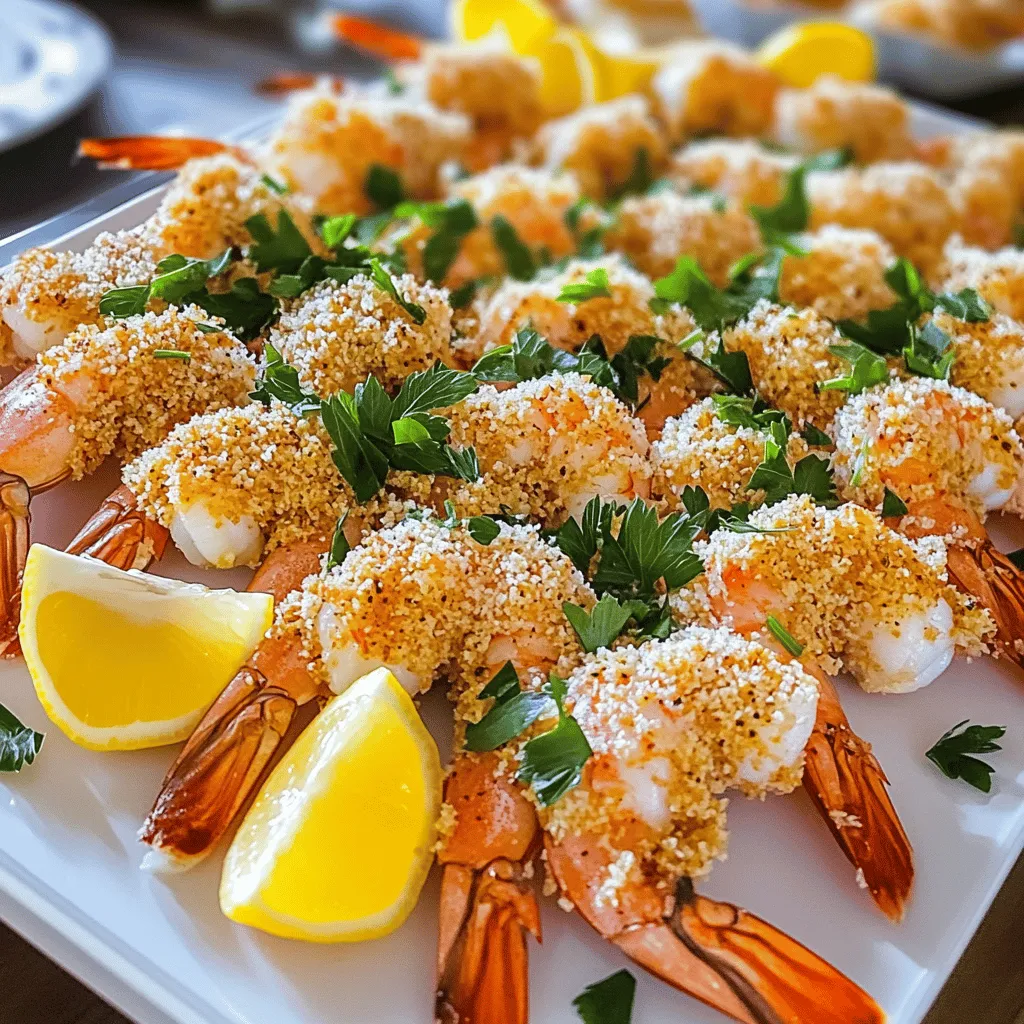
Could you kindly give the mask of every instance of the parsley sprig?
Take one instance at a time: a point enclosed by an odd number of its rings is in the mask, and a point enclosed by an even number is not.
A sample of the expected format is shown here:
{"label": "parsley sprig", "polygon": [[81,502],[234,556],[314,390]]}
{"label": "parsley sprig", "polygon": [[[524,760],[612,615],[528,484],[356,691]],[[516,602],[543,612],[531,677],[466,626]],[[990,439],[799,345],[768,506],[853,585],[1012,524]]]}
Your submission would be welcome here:
{"label": "parsley sprig", "polygon": [[401,218],[416,218],[434,231],[424,244],[422,257],[425,276],[435,283],[442,283],[460,253],[464,237],[480,225],[473,206],[466,199],[451,199],[443,202],[401,203],[394,210],[395,216]]}
{"label": "parsley sprig", "polygon": [[946,732],[926,753],[927,758],[933,762],[946,777],[954,780],[961,779],[980,791],[987,793],[991,791],[993,767],[978,758],[970,755],[992,753],[1002,749],[996,741],[1005,735],[1006,727],[994,726],[969,725],[969,720],[963,720]]}
{"label": "parsley sprig", "polygon": [[583,1024],[630,1024],[632,1014],[636,985],[633,975],[627,969],[622,969],[608,977],[585,988],[583,992],[573,1000],[572,1004]]}
{"label": "parsley sprig", "polygon": [[43,745],[44,735],[26,726],[7,708],[0,704],[0,773],[13,773],[21,771],[23,767],[32,763]]}
{"label": "parsley sprig", "polygon": [[845,375],[828,380],[817,385],[817,391],[840,390],[855,395],[887,381],[889,377],[889,368],[886,359],[854,340],[846,344],[830,346],[828,352],[850,364],[850,369]]}
{"label": "parsley sprig", "polygon": [[502,254],[509,277],[521,281],[529,281],[537,274],[538,262],[528,246],[520,237],[513,224],[503,215],[498,214],[493,217],[490,223],[491,234],[495,244]]}
{"label": "parsley sprig", "polygon": [[255,387],[249,397],[266,405],[270,404],[271,400],[278,400],[289,406],[297,415],[306,416],[320,411],[321,401],[317,394],[302,387],[297,370],[285,361],[281,354],[269,340],[264,343],[263,361]]}
{"label": "parsley sprig", "polygon": [[791,467],[787,455],[790,433],[787,420],[775,420],[768,424],[763,460],[756,468],[746,488],[753,491],[764,490],[766,505],[772,505],[791,495],[808,495],[824,507],[835,507],[838,503],[833,476],[828,460],[813,454],[808,454]]}
{"label": "parsley sprig", "polygon": [[522,760],[515,777],[531,786],[542,806],[550,806],[581,781],[583,767],[592,754],[592,749],[575,719],[563,709],[566,690],[565,681],[552,673],[540,691],[523,691],[514,666],[508,661],[481,691],[480,698],[494,698],[493,706],[480,721],[466,727],[465,741],[467,749],[477,752],[495,750],[519,736],[555,703],[559,720],[554,728],[530,739],[524,744]]}
{"label": "parsley sprig", "polygon": [[582,282],[565,284],[557,295],[557,301],[561,302],[578,304],[596,298],[611,298],[607,269],[598,267],[589,271]]}
{"label": "parsley sprig", "polygon": [[321,417],[334,445],[333,461],[361,503],[367,501],[383,487],[392,469],[447,476],[472,481],[479,478],[479,467],[474,448],[458,450],[448,445],[449,425],[447,419],[432,414],[433,410],[455,405],[476,390],[477,382],[473,375],[450,369],[439,363],[429,370],[410,374],[394,398],[389,397],[375,376],[357,386],[352,396],[343,391],[321,401]]}

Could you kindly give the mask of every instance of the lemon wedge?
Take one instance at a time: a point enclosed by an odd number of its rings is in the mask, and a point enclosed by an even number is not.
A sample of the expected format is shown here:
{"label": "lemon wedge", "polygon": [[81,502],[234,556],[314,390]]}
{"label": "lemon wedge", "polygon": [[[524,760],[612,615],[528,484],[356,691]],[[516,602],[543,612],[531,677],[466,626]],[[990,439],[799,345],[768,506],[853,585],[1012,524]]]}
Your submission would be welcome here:
{"label": "lemon wedge", "polygon": [[36,543],[29,551],[23,581],[20,637],[26,662],[38,696],[50,719],[75,743],[96,750],[127,750],[173,743],[187,737],[205,711],[256,647],[272,620],[273,598],[266,594],[211,591],[202,586],[116,569],[90,557],[74,556]]}
{"label": "lemon wedge", "polygon": [[765,40],[756,52],[757,59],[765,67],[773,71],[787,84],[796,88],[810,87],[821,75],[830,74],[855,82],[869,82],[874,80],[876,69],[876,54],[874,42],[869,35],[853,26],[837,22],[808,22],[788,26]]}
{"label": "lemon wedge", "polygon": [[570,113],[583,105],[595,102],[597,98],[597,74],[594,62],[599,59],[597,51],[587,34],[578,28],[562,28],[549,37],[536,40],[519,52],[536,58],[541,68],[541,104],[548,116],[557,117]]}
{"label": "lemon wedge", "polygon": [[524,53],[529,46],[536,41],[553,35],[558,27],[557,21],[541,0],[455,0],[450,9],[452,38],[459,41],[470,42],[488,35],[497,28],[503,28],[515,52]]}
{"label": "lemon wedge", "polygon": [[624,53],[609,53],[595,47],[591,60],[596,70],[597,82],[597,101],[601,102],[617,98],[627,94],[645,91],[662,62],[662,56],[652,49],[639,49]]}
{"label": "lemon wedge", "polygon": [[220,887],[220,908],[229,919],[283,937],[319,942],[353,942],[379,937],[399,927],[414,907],[432,862],[432,847],[441,801],[442,774],[437,748],[406,692],[385,668],[365,676],[326,706],[275,769],[244,820],[226,856]]}

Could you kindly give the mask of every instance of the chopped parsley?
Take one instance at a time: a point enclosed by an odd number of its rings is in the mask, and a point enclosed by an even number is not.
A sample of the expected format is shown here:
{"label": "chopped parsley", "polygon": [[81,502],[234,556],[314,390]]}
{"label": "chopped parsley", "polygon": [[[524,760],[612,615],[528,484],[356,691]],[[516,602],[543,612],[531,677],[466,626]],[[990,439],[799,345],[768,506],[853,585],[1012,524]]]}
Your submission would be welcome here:
{"label": "chopped parsley", "polygon": [[609,648],[622,633],[628,621],[632,618],[644,619],[649,610],[645,602],[628,601],[621,603],[613,595],[606,593],[590,612],[570,602],[563,603],[563,611],[577,635],[585,651],[590,654],[602,648]]}
{"label": "chopped parsley", "polygon": [[806,424],[802,429],[800,433],[807,444],[813,447],[833,447],[834,443],[832,439],[829,435],[812,424]]}
{"label": "chopped parsley", "polygon": [[568,303],[581,303],[596,298],[611,298],[608,274],[605,268],[598,267],[588,272],[583,282],[563,285],[556,301]]}
{"label": "chopped parsley", "polygon": [[605,254],[605,250],[603,238],[608,226],[605,218],[599,216],[597,222],[589,228],[581,231],[580,222],[583,212],[596,205],[590,200],[584,197],[576,201],[566,212],[564,218],[565,222],[576,242],[576,255],[582,259],[595,259]]}
{"label": "chopped parsley", "polygon": [[423,307],[406,299],[400,294],[392,276],[377,257],[371,257],[369,261],[370,275],[375,283],[391,297],[409,316],[418,325],[422,325],[426,319],[426,312]]}
{"label": "chopped parsley", "polygon": [[650,155],[646,147],[638,147],[635,151],[633,164],[629,175],[613,193],[612,200],[614,202],[632,195],[643,195],[648,193],[656,183]]}
{"label": "chopped parsley", "polygon": [[281,196],[288,194],[291,191],[288,185],[267,173],[263,173],[260,177],[261,183],[276,195]]}
{"label": "chopped parsley", "polygon": [[609,359],[602,341],[598,335],[593,335],[580,351],[580,365],[577,372],[590,375],[595,382],[610,389],[619,399],[637,410],[645,403],[639,403],[639,381],[646,376],[656,383],[666,368],[671,364],[671,359],[655,353],[663,350],[663,339],[654,335],[631,335],[623,349]]}
{"label": "chopped parsley", "polygon": [[44,740],[44,735],[26,726],[10,711],[0,703],[0,773],[11,773],[20,772],[24,766],[32,764],[42,747]]}
{"label": "chopped parsley", "polygon": [[943,735],[926,753],[926,757],[933,762],[946,777],[953,780],[961,779],[982,792],[990,793],[992,784],[991,777],[995,769],[983,760],[970,755],[992,753],[1002,749],[996,741],[1005,735],[1006,727],[994,726],[968,725],[969,719],[957,724]]}
{"label": "chopped parsley", "polygon": [[246,252],[247,257],[255,263],[259,272],[274,271],[280,274],[295,274],[308,257],[313,254],[309,244],[287,211],[281,208],[277,214],[276,230],[270,223],[265,214],[259,213],[249,218],[244,224],[254,240]]}
{"label": "chopped parsley", "polygon": [[748,428],[764,432],[770,431],[772,423],[784,423],[788,435],[792,427],[785,414],[768,406],[758,397],[729,394],[712,394],[712,398],[715,408],[715,416],[725,424]]}
{"label": "chopped parsley", "polygon": [[496,246],[502,254],[509,276],[520,281],[529,281],[534,277],[538,269],[536,260],[529,248],[520,238],[515,228],[507,218],[499,214],[494,216],[490,223],[491,234]]}
{"label": "chopped parsley", "polygon": [[581,782],[583,768],[593,752],[581,728],[574,718],[564,710],[565,682],[552,673],[542,690],[543,694],[555,701],[558,713],[558,723],[553,729],[531,739],[524,745],[522,761],[515,777],[531,786],[541,806],[550,806]]}
{"label": "chopped parsley", "polygon": [[633,975],[627,969],[622,969],[606,978],[585,988],[583,992],[573,1000],[572,1004],[583,1024],[630,1024],[632,1016],[636,985]]}
{"label": "chopped parsley", "polygon": [[155,359],[174,360],[190,363],[192,358],[191,353],[185,351],[169,349],[155,349],[152,354]]}
{"label": "chopped parsley", "polygon": [[264,343],[263,359],[256,385],[248,397],[268,405],[275,399],[287,405],[298,415],[303,416],[320,411],[321,400],[314,392],[306,390],[301,385],[297,370],[285,361],[274,345],[269,340]]}
{"label": "chopped parsley", "polygon": [[854,340],[844,345],[829,346],[830,353],[850,363],[850,371],[842,377],[833,378],[816,386],[818,391],[837,390],[847,391],[850,395],[855,395],[889,380],[889,368],[885,359]]}
{"label": "chopped parsley", "polygon": [[455,450],[448,445],[449,427],[447,420],[430,413],[435,409],[455,405],[477,389],[477,381],[471,374],[449,369],[438,363],[432,369],[411,374],[392,400],[374,376],[357,386],[353,395],[341,392],[319,403],[323,423],[334,444],[333,461],[360,501],[365,503],[381,489],[391,469],[446,476],[472,481],[479,478],[479,467],[474,449]]}
{"label": "chopped parsley", "polygon": [[553,346],[535,330],[528,327],[519,329],[510,344],[493,349],[480,358],[471,371],[479,380],[493,382],[519,382],[543,377],[555,372],[579,372],[583,359],[573,353]]}
{"label": "chopped parsley", "polygon": [[768,615],[766,619],[766,626],[773,635],[780,643],[786,651],[794,657],[798,658],[803,654],[804,648],[773,615]]}
{"label": "chopped parsley", "polygon": [[757,222],[766,241],[770,243],[782,236],[806,230],[810,217],[810,205],[806,192],[806,179],[808,174],[814,171],[836,170],[848,165],[852,159],[852,152],[848,150],[833,150],[820,153],[804,161],[787,174],[781,200],[773,207],[750,206],[750,212]]}
{"label": "chopped parsley", "polygon": [[791,494],[811,496],[817,503],[833,508],[838,503],[832,471],[827,460],[811,453],[790,467],[787,457],[789,430],[788,420],[773,420],[768,423],[763,459],[756,469],[747,485],[748,491],[764,490],[766,505],[775,504]]}
{"label": "chopped parsley", "polygon": [[920,376],[944,380],[948,379],[955,356],[950,336],[932,320],[922,327],[912,324],[908,325],[909,342],[903,353],[907,369]]}
{"label": "chopped parsley", "polygon": [[441,283],[458,257],[465,236],[480,225],[475,211],[469,202],[463,199],[431,204],[421,204],[418,214],[423,222],[434,230],[424,245],[423,254],[424,273],[428,279],[436,283]]}
{"label": "chopped parsley", "polygon": [[327,560],[323,571],[328,572],[333,568],[342,564],[350,551],[350,545],[346,537],[344,529],[348,515],[347,511],[338,519],[332,538]]}
{"label": "chopped parsley", "polygon": [[394,170],[384,165],[375,163],[368,170],[363,186],[364,194],[378,211],[390,211],[405,199],[405,191],[400,175]]}
{"label": "chopped parsley", "polygon": [[475,297],[479,287],[480,282],[477,280],[468,280],[450,293],[449,300],[451,306],[453,310],[459,310],[468,307],[472,302]]}
{"label": "chopped parsley", "polygon": [[775,529],[758,527],[750,524],[749,518],[754,508],[748,503],[736,503],[731,509],[711,508],[709,497],[701,487],[685,486],[682,495],[682,500],[688,514],[696,525],[706,531],[709,535],[722,528],[737,533],[775,534],[789,532],[791,528],[785,527]]}
{"label": "chopped parsley", "polygon": [[494,704],[479,722],[468,724],[465,731],[465,745],[467,750],[475,752],[495,751],[523,733],[550,705],[550,697],[542,691],[523,692],[516,671],[511,662],[507,662],[490,681],[479,694],[480,699],[493,698]]}
{"label": "chopped parsley", "polygon": [[901,517],[908,514],[908,508],[904,501],[896,494],[887,487],[885,487],[882,508],[882,518],[888,518]]}

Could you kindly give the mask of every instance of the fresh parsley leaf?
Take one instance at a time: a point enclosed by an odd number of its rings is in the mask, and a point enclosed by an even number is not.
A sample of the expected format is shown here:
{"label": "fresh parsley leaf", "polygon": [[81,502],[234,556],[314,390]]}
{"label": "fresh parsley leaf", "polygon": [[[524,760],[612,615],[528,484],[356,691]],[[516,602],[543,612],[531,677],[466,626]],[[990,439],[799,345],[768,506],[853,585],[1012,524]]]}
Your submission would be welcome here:
{"label": "fresh parsley leaf", "polygon": [[523,692],[515,669],[511,662],[507,662],[480,693],[480,698],[494,698],[494,704],[479,722],[466,725],[465,742],[466,749],[476,752],[491,751],[503,746],[524,732],[549,706],[551,697],[545,691]]}
{"label": "fresh parsley leaf", "polygon": [[278,313],[279,304],[276,298],[261,291],[255,278],[243,278],[233,282],[230,292],[223,293],[211,293],[206,289],[188,296],[188,301],[193,302],[211,315],[223,319],[228,329],[242,341],[248,341],[258,336]]}
{"label": "fresh parsley leaf", "polygon": [[500,526],[498,522],[489,516],[481,516],[470,517],[465,522],[466,528],[473,540],[484,546],[490,545],[500,534]]}
{"label": "fresh parsley leaf", "polygon": [[406,378],[394,400],[393,417],[400,418],[456,405],[477,390],[477,381],[473,374],[449,368],[438,362],[428,370],[414,372]]}
{"label": "fresh parsley leaf", "polygon": [[991,789],[991,777],[995,769],[980,759],[969,755],[992,753],[1003,749],[995,741],[1003,737],[1006,731],[1004,726],[992,726],[968,725],[969,719],[958,723],[941,737],[926,753],[927,758],[933,762],[946,777],[954,780],[961,779],[982,792],[989,793]]}
{"label": "fresh parsley leaf", "polygon": [[627,601],[621,604],[612,594],[605,594],[590,612],[577,605],[567,602],[563,603],[563,611],[580,640],[586,653],[592,653],[602,648],[608,648],[622,633],[631,618],[643,619],[648,611],[647,605],[642,602]]}
{"label": "fresh parsley leaf", "polygon": [[629,175],[613,193],[611,199],[613,203],[632,195],[646,195],[657,185],[650,155],[646,147],[636,147],[634,161]]}
{"label": "fresh parsley leaf", "polygon": [[255,242],[247,248],[247,257],[255,263],[259,272],[274,271],[285,274],[296,273],[306,258],[313,254],[310,246],[287,211],[281,208],[277,214],[276,231],[263,213],[255,214],[244,223]]}
{"label": "fresh parsley leaf", "polygon": [[555,535],[556,543],[560,550],[570,558],[577,569],[586,577],[590,577],[592,560],[601,548],[604,536],[610,535],[612,519],[617,507],[612,503],[603,503],[600,497],[594,497],[588,502],[580,519],[570,518],[558,529]]}
{"label": "fresh parsley leaf", "polygon": [[904,350],[905,364],[910,371],[921,376],[943,380],[948,379],[955,355],[950,336],[932,320],[920,328],[913,324],[909,325],[909,344]]}
{"label": "fresh parsley leaf", "polygon": [[357,215],[349,213],[344,215],[334,216],[327,218],[320,223],[319,228],[320,237],[328,248],[339,249],[352,233],[358,220]]}
{"label": "fresh parsley leaf", "polygon": [[563,285],[556,301],[570,303],[581,303],[596,298],[611,298],[607,269],[599,267],[588,272],[583,282]]}
{"label": "fresh parsley leaf", "polygon": [[499,214],[494,216],[490,223],[491,232],[495,244],[502,253],[509,276],[519,281],[530,281],[537,273],[537,263],[529,248],[520,238],[515,228],[507,218]]}
{"label": "fresh parsley leaf", "polygon": [[522,762],[516,777],[532,787],[541,806],[550,806],[581,782],[583,768],[593,752],[577,721],[563,709],[567,686],[564,681],[552,673],[542,692],[555,701],[558,712],[558,722],[554,729],[530,740],[524,745]]}
{"label": "fresh parsley leaf", "polygon": [[384,267],[379,258],[374,257],[369,260],[370,268],[370,275],[375,283],[391,297],[397,304],[401,306],[417,325],[422,325],[426,319],[426,311],[419,305],[406,300],[399,292],[397,286],[390,274]]}
{"label": "fresh parsley leaf", "polygon": [[720,329],[745,315],[751,307],[727,290],[718,289],[710,280],[692,257],[684,256],[679,258],[674,269],[667,275],[654,282],[656,298],[652,307],[657,312],[664,312],[672,303],[678,303],[689,308],[699,326],[708,332]]}
{"label": "fresh parsley leaf", "polygon": [[332,458],[340,473],[352,488],[358,501],[364,503],[374,496],[384,484],[389,470],[389,459],[363,432],[360,426],[355,400],[345,392],[340,392],[329,399],[321,401],[321,415],[324,426],[333,442]]}
{"label": "fresh parsley leaf", "polygon": [[810,495],[818,504],[834,508],[838,503],[833,476],[828,460],[810,453],[797,462],[793,470],[793,493]]}
{"label": "fresh parsley leaf", "polygon": [[820,153],[807,159],[788,173],[781,200],[773,207],[750,206],[750,213],[757,220],[766,241],[780,235],[796,233],[806,230],[810,215],[810,206],[806,192],[806,179],[808,174],[817,171],[840,169],[852,161],[852,153],[848,150],[833,150]]}
{"label": "fresh parsley leaf", "polygon": [[851,341],[845,345],[830,346],[829,351],[834,355],[850,363],[850,371],[845,376],[831,379],[818,385],[818,391],[843,390],[855,395],[889,380],[888,364],[885,359],[855,341]]}
{"label": "fresh parsley leaf", "polygon": [[973,289],[965,288],[956,293],[940,293],[935,298],[936,306],[941,308],[955,318],[968,322],[984,322],[990,319],[992,311],[990,305]]}
{"label": "fresh parsley leaf", "polygon": [[802,437],[809,446],[816,447],[833,447],[834,443],[830,436],[812,424],[806,424],[800,432]]}
{"label": "fresh parsley leaf", "polygon": [[100,298],[99,309],[101,315],[122,319],[135,315],[140,315],[145,312],[150,293],[148,285],[143,285],[111,289]]}
{"label": "fresh parsley leaf", "polygon": [[44,735],[33,730],[22,724],[18,718],[0,703],[0,773],[12,773],[21,771],[24,766],[32,763],[40,751],[44,741]]}
{"label": "fresh parsley leaf", "polygon": [[884,493],[882,508],[882,518],[902,517],[908,514],[908,508],[901,498],[886,486]]}
{"label": "fresh parsley leaf", "polygon": [[729,352],[725,349],[724,339],[719,335],[717,347],[710,351],[705,350],[703,357],[698,356],[690,349],[684,355],[702,365],[711,372],[735,394],[744,395],[749,394],[753,389],[753,383],[747,355],[743,351]]}
{"label": "fresh parsley leaf", "polygon": [[1017,568],[1024,570],[1024,548],[1022,548],[1008,554],[1007,557]]}
{"label": "fresh parsley leaf", "polygon": [[274,193],[279,196],[288,194],[290,190],[287,184],[280,181],[267,173],[262,173],[259,181]]}
{"label": "fresh parsley leaf", "polygon": [[768,424],[768,436],[765,441],[764,459],[755,470],[747,486],[749,490],[765,490],[765,504],[772,505],[791,494],[807,494],[820,504],[833,507],[837,502],[833,476],[827,460],[815,455],[807,455],[791,468],[787,459],[788,423],[777,421]]}
{"label": "fresh parsley leaf", "polygon": [[803,653],[804,648],[785,628],[774,616],[768,615],[766,619],[766,625],[769,630],[781,644],[786,651],[796,658],[799,658]]}
{"label": "fresh parsley leaf", "polygon": [[576,255],[581,259],[589,260],[599,258],[605,254],[604,235],[609,226],[609,222],[601,217],[590,227],[584,230],[580,226],[581,216],[587,209],[595,207],[593,202],[583,196],[573,204],[566,212],[564,219],[576,242]]}
{"label": "fresh parsley leaf", "polygon": [[338,520],[333,535],[324,571],[328,572],[333,568],[342,564],[347,556],[351,548],[344,531],[345,524],[348,516],[347,510]]}
{"label": "fresh parsley leaf", "polygon": [[404,187],[400,176],[395,170],[384,165],[375,163],[369,168],[364,183],[364,193],[378,211],[390,211],[405,199]]}
{"label": "fresh parsley leaf", "polygon": [[573,1000],[573,1005],[583,1024],[630,1024],[632,1016],[636,985],[633,975],[627,969],[622,969],[608,977],[585,988],[583,992]]}
{"label": "fresh parsley leaf", "polygon": [[476,295],[480,282],[476,280],[471,279],[452,291],[449,297],[449,301],[453,310],[459,310],[468,307],[472,302]]}
{"label": "fresh parsley leaf", "polygon": [[154,359],[174,360],[186,363],[190,363],[192,358],[191,353],[185,351],[170,349],[155,349],[152,354]]}
{"label": "fresh parsley leaf", "polygon": [[771,423],[784,423],[787,435],[791,430],[791,426],[785,414],[766,405],[759,397],[731,394],[712,394],[712,398],[715,408],[715,415],[722,423],[763,431],[771,430]]}
{"label": "fresh parsley leaf", "polygon": [[433,233],[426,241],[423,251],[424,272],[428,279],[437,283],[442,282],[458,256],[464,237],[479,225],[476,211],[466,199],[453,199],[442,202],[402,202],[394,209],[394,216],[401,218],[417,217],[427,226],[433,229]]}
{"label": "fresh parsley leaf", "polygon": [[285,361],[281,354],[269,340],[264,343],[262,363],[254,391],[250,393],[249,397],[266,405],[275,399],[289,406],[297,415],[304,416],[320,410],[321,401],[316,394],[303,388],[300,382],[297,370]]}
{"label": "fresh parsley leaf", "polygon": [[225,270],[234,259],[234,250],[230,248],[219,256],[209,260],[195,259],[176,254],[167,257],[160,261],[156,268],[157,274],[150,283],[149,294],[151,298],[159,298],[168,303],[177,304],[187,300],[188,296],[204,287],[209,278],[217,276]]}
{"label": "fresh parsley leaf", "polygon": [[555,372],[579,371],[580,359],[573,353],[553,346],[535,330],[529,327],[518,330],[511,344],[494,349],[484,355],[473,367],[471,373],[479,380],[498,382],[519,382],[543,377]]}
{"label": "fresh parsley leaf", "polygon": [[609,360],[603,343],[598,335],[593,335],[581,349],[576,370],[581,374],[590,376],[594,382],[612,391],[621,400],[639,410],[639,379],[649,377],[656,383],[672,360],[656,353],[663,350],[662,338],[654,335],[631,335],[623,349]]}

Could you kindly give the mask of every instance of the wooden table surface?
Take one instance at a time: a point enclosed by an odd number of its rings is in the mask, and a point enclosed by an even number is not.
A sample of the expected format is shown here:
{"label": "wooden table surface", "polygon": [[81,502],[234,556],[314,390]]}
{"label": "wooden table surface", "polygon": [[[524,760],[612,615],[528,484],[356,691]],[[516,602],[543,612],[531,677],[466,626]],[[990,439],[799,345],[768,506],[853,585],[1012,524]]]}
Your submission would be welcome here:
{"label": "wooden table surface", "polygon": [[[0,158],[0,238],[69,207],[108,186],[110,181],[85,163],[73,164],[71,157],[78,138],[88,135],[154,131],[166,126],[138,104],[140,85],[162,101],[175,127],[185,134],[214,134],[253,119],[261,109],[248,85],[269,71],[284,67],[322,70],[315,59],[284,50],[281,32],[250,18],[229,33],[197,10],[182,11],[182,0],[148,8],[144,17],[138,14],[142,4],[125,5],[118,0],[91,0],[90,5],[114,30],[119,53],[111,81],[92,105],[71,121],[42,138]],[[927,1018],[925,1024],[1024,1024],[1024,861],[1022,857]],[[124,1018],[0,923],[0,1024],[124,1024]],[[1024,123],[1024,88],[960,104],[958,109],[1003,124]],[[436,2],[420,0],[419,27],[437,24]],[[215,103],[203,103],[203,90],[217,94]],[[219,126],[215,118],[227,115],[231,120]],[[405,13],[418,5],[405,4]]]}

